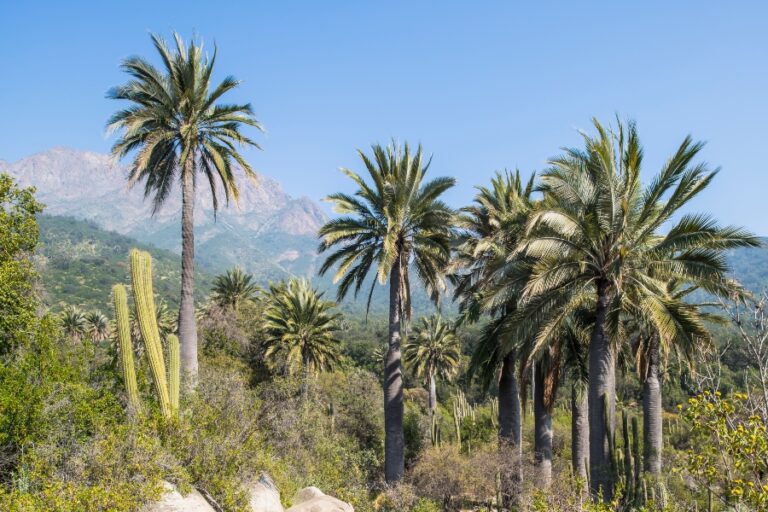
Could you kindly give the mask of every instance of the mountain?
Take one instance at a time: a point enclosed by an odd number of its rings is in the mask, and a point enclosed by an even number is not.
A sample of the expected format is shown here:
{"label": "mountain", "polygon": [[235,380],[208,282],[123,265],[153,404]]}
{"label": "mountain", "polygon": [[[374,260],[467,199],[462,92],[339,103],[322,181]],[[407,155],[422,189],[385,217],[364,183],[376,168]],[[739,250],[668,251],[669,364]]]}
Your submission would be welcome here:
{"label": "mountain", "polygon": [[[315,202],[305,197],[293,198],[272,178],[260,174],[254,184],[240,173],[241,195],[238,204],[222,204],[218,214],[214,215],[212,194],[206,182],[198,187],[195,216],[196,257],[200,265],[215,273],[238,264],[263,279],[275,279],[290,274],[311,276],[316,270],[316,232],[328,218]],[[107,155],[58,147],[42,152],[12,163],[0,160],[0,172],[7,172],[16,178],[22,186],[36,186],[38,199],[45,204],[47,214],[91,221],[97,226],[176,253],[181,252],[180,225],[181,195],[178,190],[172,191],[164,205],[152,216],[152,201],[144,196],[143,183],[129,189],[126,179],[129,168],[116,163]],[[219,191],[220,203],[224,203],[224,194]]]}

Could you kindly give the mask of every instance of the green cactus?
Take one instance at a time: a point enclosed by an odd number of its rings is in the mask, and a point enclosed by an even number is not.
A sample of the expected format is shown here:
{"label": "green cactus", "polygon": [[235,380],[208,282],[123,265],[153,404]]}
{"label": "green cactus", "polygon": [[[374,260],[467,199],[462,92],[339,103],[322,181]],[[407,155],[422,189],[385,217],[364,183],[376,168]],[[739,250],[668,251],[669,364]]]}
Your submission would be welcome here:
{"label": "green cactus", "polygon": [[141,405],[139,397],[130,330],[127,294],[124,286],[119,284],[113,287],[113,292],[115,316],[119,346],[119,352],[123,378],[129,405],[131,412],[139,414],[141,411]]}
{"label": "green cactus", "polygon": [[174,415],[178,415],[180,392],[180,345],[178,336],[171,334],[167,337],[168,349],[169,371],[169,382],[168,387],[169,391],[171,408]]}
{"label": "green cactus", "polygon": [[498,397],[493,397],[490,401],[491,419],[491,423],[495,431],[499,427],[498,422]]}
{"label": "green cactus", "polygon": [[336,421],[335,408],[334,404],[332,401],[328,403],[327,408],[327,412],[330,419],[330,430],[332,434],[335,430],[335,419]]}
{"label": "green cactus", "polygon": [[623,457],[624,469],[623,479],[626,497],[628,502],[633,502],[635,495],[635,480],[633,460],[631,449],[632,448],[629,431],[629,420],[626,411],[622,411],[622,416]]}
{"label": "green cactus", "polygon": [[431,425],[430,434],[432,446],[440,447],[441,443],[441,427],[438,421],[438,417],[437,413],[433,413],[431,419]]}
{"label": "green cactus", "polygon": [[173,416],[173,410],[171,405],[169,389],[166,376],[166,371],[161,342],[156,318],[152,279],[151,257],[149,253],[132,248],[130,256],[131,277],[134,295],[134,300],[141,334],[144,341],[157,393],[161,411],[164,417],[169,418]]}
{"label": "green cactus", "polygon": [[457,445],[460,452],[462,444],[461,433],[461,422],[462,418],[461,413],[461,409],[459,405],[458,400],[455,400],[453,406],[453,416],[455,432],[456,435]]}
{"label": "green cactus", "polygon": [[[634,486],[638,500],[640,497],[639,491],[640,481],[642,474],[642,457],[640,451],[640,433],[638,419],[636,415],[631,418],[632,434],[632,449],[635,466],[634,467],[634,478],[635,476]],[[641,504],[645,503],[644,500]]]}

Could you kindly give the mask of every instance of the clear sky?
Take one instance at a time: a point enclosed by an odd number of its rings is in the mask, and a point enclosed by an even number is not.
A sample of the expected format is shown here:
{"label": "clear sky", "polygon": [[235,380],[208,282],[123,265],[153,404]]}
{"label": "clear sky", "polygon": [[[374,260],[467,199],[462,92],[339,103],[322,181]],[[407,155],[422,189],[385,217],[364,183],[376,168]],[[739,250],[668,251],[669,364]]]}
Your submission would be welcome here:
{"label": "clear sky", "polygon": [[106,152],[111,142],[104,134],[104,122],[119,105],[104,98],[106,89],[125,80],[118,67],[121,60],[133,53],[156,59],[147,34],[195,33],[219,47],[218,78],[231,73],[245,82],[231,100],[251,102],[267,133],[258,137],[265,151],[246,154],[257,169],[280,180],[290,194],[319,198],[351,186],[338,167],[359,168],[355,150],[393,138],[421,143],[434,157],[431,173],[457,177],[458,185],[448,198],[455,207],[471,201],[474,185],[487,182],[494,170],[519,167],[524,173],[544,168],[561,147],[580,143],[576,130],[589,127],[591,116],[610,121],[616,113],[636,119],[646,148],[645,177],[656,170],[686,134],[708,141],[703,158],[723,169],[710,190],[694,203],[695,209],[713,213],[724,223],[739,223],[768,236],[768,165],[764,156],[768,141],[768,2],[605,2],[373,1],[176,2],[135,0],[130,2],[3,2],[0,6],[0,158],[12,161],[56,145]]}

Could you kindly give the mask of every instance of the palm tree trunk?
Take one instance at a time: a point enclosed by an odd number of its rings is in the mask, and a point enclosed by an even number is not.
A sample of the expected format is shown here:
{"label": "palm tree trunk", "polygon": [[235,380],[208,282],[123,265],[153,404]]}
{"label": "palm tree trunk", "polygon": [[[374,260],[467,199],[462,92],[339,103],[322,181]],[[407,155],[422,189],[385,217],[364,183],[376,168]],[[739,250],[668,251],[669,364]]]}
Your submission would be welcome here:
{"label": "palm tree trunk", "polygon": [[644,454],[644,471],[651,474],[657,475],[661,473],[663,442],[662,413],[662,396],[661,383],[659,377],[659,338],[655,333],[650,340],[648,355],[648,369],[643,385],[643,414]]}
{"label": "palm tree trunk", "polygon": [[522,415],[518,381],[515,371],[516,353],[512,351],[503,358],[499,384],[498,399],[499,433],[501,449],[506,451],[511,459],[508,468],[501,474],[502,499],[504,508],[511,509],[518,504],[523,477],[522,472],[522,445],[521,441],[522,429],[521,419]]}
{"label": "palm tree trunk", "polygon": [[587,469],[589,466],[589,434],[588,411],[588,396],[585,390],[579,390],[579,385],[575,382],[572,386],[572,399],[571,403],[572,421],[571,427],[572,433],[572,462],[573,474],[585,481],[587,478]]}
{"label": "palm tree trunk", "polygon": [[401,303],[402,297],[401,290],[400,257],[395,261],[390,274],[389,335],[389,347],[385,358],[384,379],[385,446],[385,478],[388,483],[394,483],[400,480],[404,473],[404,442],[403,419],[404,410],[403,399],[403,387],[401,361]]}
{"label": "palm tree trunk", "polygon": [[515,364],[516,354],[512,350],[503,360],[498,392],[499,406],[499,418],[500,438],[507,443],[516,447],[521,447],[521,406],[518,382],[515,372]]}
{"label": "palm tree trunk", "polygon": [[436,388],[436,379],[434,373],[434,371],[430,371],[428,376],[429,394],[429,409],[431,414],[434,414],[437,405]]}
{"label": "palm tree trunk", "polygon": [[302,399],[306,400],[306,397],[309,386],[310,373],[309,364],[309,358],[306,353],[302,355],[303,374],[302,376],[301,391]]}
{"label": "palm tree trunk", "polygon": [[194,289],[194,207],[195,196],[194,175],[194,159],[190,158],[183,170],[182,179],[182,260],[181,285],[181,296],[178,325],[181,348],[181,361],[186,389],[194,389],[197,384],[198,367],[197,348],[197,332],[195,316]]}
{"label": "palm tree trunk", "polygon": [[609,299],[608,282],[600,280],[597,284],[597,301],[595,322],[589,348],[589,387],[588,404],[589,414],[590,484],[592,492],[595,496],[602,492],[603,501],[610,501],[613,496],[615,478],[612,466],[612,440],[615,423],[615,356],[610,342],[605,331]]}
{"label": "palm tree trunk", "polygon": [[551,412],[545,402],[545,377],[547,369],[543,362],[536,362],[534,370],[534,448],[537,479],[537,486],[541,489],[548,489],[551,483],[552,469],[552,447],[553,433]]}

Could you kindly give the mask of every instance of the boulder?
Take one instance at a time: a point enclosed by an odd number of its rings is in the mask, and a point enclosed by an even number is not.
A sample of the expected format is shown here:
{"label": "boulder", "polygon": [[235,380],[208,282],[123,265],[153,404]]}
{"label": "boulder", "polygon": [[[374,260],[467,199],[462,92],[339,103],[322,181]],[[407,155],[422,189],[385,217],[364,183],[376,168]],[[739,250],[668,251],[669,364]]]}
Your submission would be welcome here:
{"label": "boulder", "polygon": [[249,498],[249,504],[251,512],[285,512],[281,503],[279,492],[271,478],[263,472],[260,477],[248,488]]}
{"label": "boulder", "polygon": [[142,512],[215,512],[215,510],[197,490],[193,490],[185,496],[182,496],[178,490],[173,484],[163,481],[164,492],[160,500],[147,505],[142,510]]}
{"label": "boulder", "polygon": [[295,497],[293,506],[286,510],[286,512],[354,512],[354,508],[351,505],[331,496],[326,495],[316,487],[308,487],[299,491]]}

